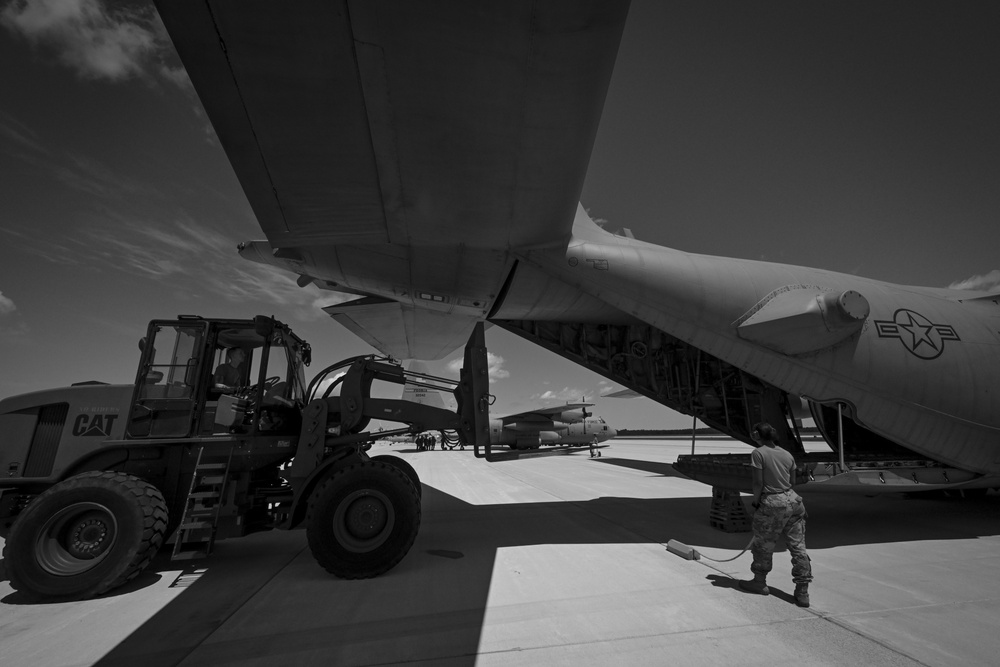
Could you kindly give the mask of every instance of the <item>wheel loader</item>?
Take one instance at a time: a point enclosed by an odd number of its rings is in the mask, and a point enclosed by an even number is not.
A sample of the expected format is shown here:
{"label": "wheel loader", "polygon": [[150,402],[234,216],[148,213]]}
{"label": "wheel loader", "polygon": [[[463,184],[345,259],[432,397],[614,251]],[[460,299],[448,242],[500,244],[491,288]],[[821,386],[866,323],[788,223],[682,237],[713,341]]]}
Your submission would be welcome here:
{"label": "wheel loader", "polygon": [[[102,594],[136,577],[172,535],[172,559],[205,558],[216,541],[264,530],[305,528],[312,555],[325,570],[344,579],[374,577],[394,567],[407,553],[419,530],[421,484],[412,466],[397,456],[367,456],[375,436],[365,430],[371,418],[404,424],[394,433],[448,430],[472,445],[488,441],[488,378],[482,324],[477,326],[465,350],[465,364],[458,382],[423,375],[414,379],[395,361],[371,355],[351,358],[326,368],[305,384],[305,368],[311,361],[311,346],[273,317],[259,316],[245,320],[180,316],[172,320],[153,320],[140,344],[140,361],[133,385],[87,382],[0,400],[0,534],[5,540],[3,560],[11,586],[29,598],[53,600],[79,599]],[[455,412],[396,399],[371,398],[374,381],[403,384],[409,381],[452,391],[459,406]]]}

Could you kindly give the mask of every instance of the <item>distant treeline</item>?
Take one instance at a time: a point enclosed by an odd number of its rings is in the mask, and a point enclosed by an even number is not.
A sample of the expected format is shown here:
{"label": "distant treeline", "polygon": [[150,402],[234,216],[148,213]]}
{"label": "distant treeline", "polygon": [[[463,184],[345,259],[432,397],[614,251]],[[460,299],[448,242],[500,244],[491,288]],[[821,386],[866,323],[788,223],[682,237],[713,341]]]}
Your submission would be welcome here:
{"label": "distant treeline", "polygon": [[[617,429],[617,436],[692,436],[692,429]],[[693,430],[696,436],[720,436],[725,437],[725,434],[715,428],[704,427]],[[801,427],[798,432],[804,435],[817,434],[819,430],[815,427]]]}

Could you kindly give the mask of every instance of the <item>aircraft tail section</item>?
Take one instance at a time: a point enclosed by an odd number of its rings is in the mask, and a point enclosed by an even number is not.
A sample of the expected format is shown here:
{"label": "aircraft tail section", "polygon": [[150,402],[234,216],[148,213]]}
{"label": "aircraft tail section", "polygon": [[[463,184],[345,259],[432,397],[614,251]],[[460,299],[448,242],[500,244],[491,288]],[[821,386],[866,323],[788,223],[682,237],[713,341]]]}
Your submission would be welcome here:
{"label": "aircraft tail section", "polygon": [[[402,399],[414,402],[420,404],[449,410],[454,409],[454,405],[448,405],[442,392],[413,384],[408,381],[404,386],[402,395]],[[408,370],[413,372],[427,375],[431,375],[426,363],[419,361],[411,361],[408,365]]]}

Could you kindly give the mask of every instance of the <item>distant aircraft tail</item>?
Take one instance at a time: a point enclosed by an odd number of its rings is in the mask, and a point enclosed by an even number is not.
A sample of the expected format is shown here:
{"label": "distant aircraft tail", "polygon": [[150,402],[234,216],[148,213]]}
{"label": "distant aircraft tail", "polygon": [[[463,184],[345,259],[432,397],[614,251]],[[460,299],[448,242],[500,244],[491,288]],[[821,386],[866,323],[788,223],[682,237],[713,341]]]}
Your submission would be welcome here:
{"label": "distant aircraft tail", "polygon": [[[442,392],[417,386],[407,382],[404,386],[402,394],[402,399],[424,405],[445,409],[451,409],[446,403]],[[408,370],[418,373],[426,374],[430,374],[427,366],[424,362],[418,361],[410,361]]]}

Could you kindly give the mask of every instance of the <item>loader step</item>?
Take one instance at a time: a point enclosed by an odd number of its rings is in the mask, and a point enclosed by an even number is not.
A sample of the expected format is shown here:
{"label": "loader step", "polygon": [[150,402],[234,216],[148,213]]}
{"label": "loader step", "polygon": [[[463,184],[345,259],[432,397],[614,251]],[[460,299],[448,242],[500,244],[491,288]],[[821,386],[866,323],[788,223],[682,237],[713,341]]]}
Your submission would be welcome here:
{"label": "loader step", "polygon": [[209,521],[193,521],[191,522],[182,523],[179,528],[185,530],[193,530],[209,528],[213,528],[213,523]]}
{"label": "loader step", "polygon": [[202,476],[199,481],[199,486],[211,486],[220,485],[225,482],[225,476],[221,475],[215,475],[213,476]]}
{"label": "loader step", "polygon": [[198,499],[199,498],[218,498],[221,494],[217,491],[198,491],[196,492],[192,492],[188,494],[188,498]]}

